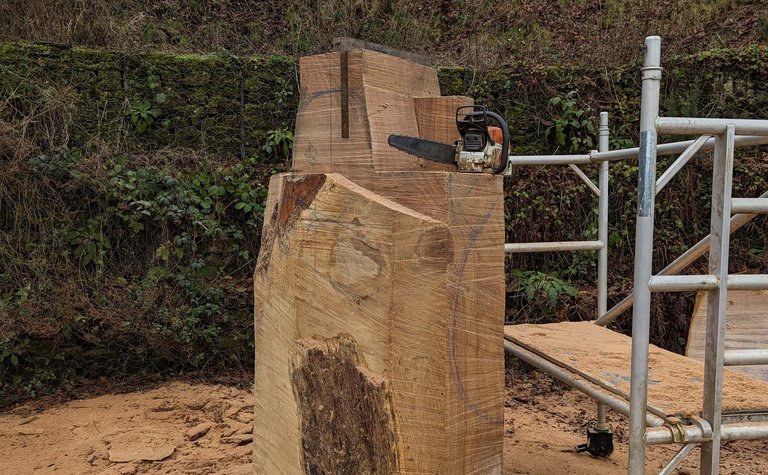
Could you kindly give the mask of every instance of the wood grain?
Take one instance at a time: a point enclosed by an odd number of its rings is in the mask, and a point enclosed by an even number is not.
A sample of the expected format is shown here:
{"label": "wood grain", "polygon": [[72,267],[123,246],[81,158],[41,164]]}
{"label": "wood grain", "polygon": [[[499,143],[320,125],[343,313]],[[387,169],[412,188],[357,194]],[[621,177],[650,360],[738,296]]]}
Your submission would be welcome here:
{"label": "wood grain", "polygon": [[459,107],[475,104],[472,98],[464,96],[445,96],[443,97],[415,97],[414,101],[419,137],[441,143],[451,143],[460,137],[455,121],[455,114]]}
{"label": "wood grain", "polygon": [[448,473],[494,473],[501,468],[503,432],[504,355],[503,346],[504,296],[504,248],[503,182],[502,177],[484,174],[432,172],[383,172],[356,181],[364,187],[407,207],[448,224],[452,240],[450,264],[448,268],[450,313],[448,332],[450,344],[446,362],[451,376],[447,401],[449,412],[446,428],[447,442],[453,456],[448,462]]}
{"label": "wood grain", "polygon": [[455,122],[455,104],[464,105],[471,99],[460,96],[440,97],[437,75],[434,69],[381,53],[364,50],[349,50],[348,55],[348,72],[349,138],[342,138],[340,53],[332,53],[300,58],[301,95],[297,116],[293,161],[293,168],[298,171],[316,173],[340,173],[351,178],[382,171],[430,170],[452,171],[455,166],[437,163],[404,153],[387,145],[387,136],[396,134],[442,140],[457,137]]}
{"label": "wood grain", "polygon": [[[310,173],[323,173],[338,172],[348,175],[369,174],[372,169],[370,132],[364,98],[361,88],[351,86],[348,100],[350,121],[349,138],[342,138],[341,109],[340,69],[339,52],[300,58],[301,81],[300,79],[301,95],[297,113],[293,159],[293,169]],[[349,52],[350,69],[358,68],[360,57]]]}

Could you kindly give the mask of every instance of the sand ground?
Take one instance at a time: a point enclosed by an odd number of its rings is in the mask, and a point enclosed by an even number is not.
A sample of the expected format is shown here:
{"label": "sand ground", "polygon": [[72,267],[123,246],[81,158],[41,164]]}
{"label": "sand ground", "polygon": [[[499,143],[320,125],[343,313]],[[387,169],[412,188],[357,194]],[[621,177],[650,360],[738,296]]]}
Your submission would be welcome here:
{"label": "sand ground", "polygon": [[[16,475],[30,473],[89,474],[181,473],[252,474],[251,450],[252,436],[252,396],[250,390],[222,385],[172,381],[149,389],[77,400],[41,408],[35,403],[19,406],[0,415],[0,473]],[[601,475],[623,473],[626,469],[626,418],[609,413],[609,420],[615,432],[616,451],[609,459],[594,459],[587,455],[573,453],[574,446],[584,441],[584,432],[595,416],[595,404],[579,393],[565,388],[539,372],[523,371],[513,378],[508,377],[505,405],[504,474],[542,475],[547,474]],[[768,472],[768,442],[764,441],[724,443],[721,474],[760,474]],[[649,454],[648,473],[656,473],[674,452],[673,447],[652,447]],[[698,448],[688,458],[676,473],[683,474],[698,474]]]}

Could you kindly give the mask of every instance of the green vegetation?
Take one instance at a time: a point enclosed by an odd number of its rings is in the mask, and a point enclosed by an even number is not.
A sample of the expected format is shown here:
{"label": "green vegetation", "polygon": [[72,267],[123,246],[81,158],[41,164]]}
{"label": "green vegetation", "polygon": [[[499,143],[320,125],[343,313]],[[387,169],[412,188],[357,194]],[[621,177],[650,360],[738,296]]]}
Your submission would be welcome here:
{"label": "green vegetation", "polygon": [[19,39],[112,48],[122,50],[160,50],[176,52],[212,53],[225,51],[242,56],[257,54],[297,56],[329,51],[334,37],[349,36],[435,56],[438,63],[489,67],[524,60],[538,64],[620,66],[635,61],[643,36],[659,33],[665,40],[665,51],[677,55],[715,48],[736,48],[768,41],[764,0],[660,0],[653,2],[634,0],[603,0],[595,3],[582,0],[520,0],[500,2],[489,0],[413,1],[403,0],[288,0],[280,2],[208,0],[204,1],[176,0],[59,0],[53,3],[40,0],[5,0],[0,7],[0,42]]}
{"label": "green vegetation", "polygon": [[10,122],[28,122],[41,114],[52,122],[45,128],[35,126],[29,133],[46,130],[45,137],[30,137],[37,144],[55,129],[66,135],[46,145],[50,148],[62,143],[89,151],[105,146],[111,149],[150,152],[167,147],[193,149],[200,152],[245,158],[260,152],[270,131],[282,128],[291,129],[298,97],[295,80],[294,60],[271,56],[239,58],[228,55],[199,55],[164,53],[139,53],[121,54],[79,47],[70,48],[51,45],[15,42],[0,45],[0,96],[8,102],[0,110],[0,119]]}
{"label": "green vegetation", "polygon": [[61,149],[52,154],[3,159],[4,170],[13,170],[0,178],[0,282],[0,377],[3,401],[23,395],[34,396],[81,376],[96,376],[146,371],[170,371],[247,366],[252,356],[252,298],[250,278],[257,252],[268,176],[278,170],[263,166],[256,157],[241,161],[222,161],[213,157],[159,155],[149,162],[118,155],[88,159],[76,150]]}
{"label": "green vegetation", "polygon": [[[236,57],[228,54],[122,53],[86,48],[12,42],[0,45],[0,244],[0,405],[22,398],[71,388],[79,378],[196,370],[212,371],[252,366],[252,295],[251,284],[269,175],[288,169],[293,140],[293,123],[298,97],[295,60],[281,56]],[[613,148],[635,144],[639,105],[638,68],[594,69],[512,63],[496,68],[439,67],[438,72],[443,94],[469,94],[509,119],[513,154],[582,151],[595,145],[592,131],[598,110],[611,112]],[[768,110],[768,48],[753,47],[736,50],[719,49],[668,60],[663,105],[666,113],[756,118]],[[593,239],[596,232],[596,199],[567,167],[520,167],[507,179],[505,209],[508,242]],[[593,318],[596,253],[516,255],[510,259],[507,310],[509,321],[542,321]],[[708,232],[710,161],[703,155],[662,192],[657,210],[658,238],[655,267],[659,268]],[[626,296],[631,276],[637,170],[633,162],[611,165],[610,283],[612,299]],[[655,301],[653,340],[668,348],[680,350],[680,335],[686,334],[693,296],[674,294]],[[739,231],[732,246],[732,270],[757,269],[768,273],[766,219],[761,218]],[[753,197],[768,189],[768,163],[761,149],[753,149],[736,161],[736,195]],[[660,170],[675,157],[661,159]],[[626,330],[626,318],[616,326]],[[595,170],[584,168],[595,179]]]}

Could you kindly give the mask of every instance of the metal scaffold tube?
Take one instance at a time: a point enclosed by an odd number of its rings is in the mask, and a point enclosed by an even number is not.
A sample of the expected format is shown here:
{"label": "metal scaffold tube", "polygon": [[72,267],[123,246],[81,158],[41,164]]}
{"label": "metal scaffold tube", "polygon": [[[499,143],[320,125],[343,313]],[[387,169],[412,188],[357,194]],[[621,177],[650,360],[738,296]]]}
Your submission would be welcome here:
{"label": "metal scaffold tube", "polygon": [[[707,253],[709,246],[710,236],[708,235],[701,240],[663,269],[657,275],[659,276],[676,274],[683,270],[697,259]],[[634,294],[630,294],[596,320],[595,323],[602,326],[607,325],[612,322],[620,315],[633,306]],[[755,214],[738,214],[731,217],[729,230],[731,234],[744,226],[758,216]],[[768,197],[768,191],[759,196],[762,198]]]}
{"label": "metal scaffold tube", "polygon": [[[724,356],[725,326],[727,302],[727,285],[722,285],[707,292],[706,342],[704,360],[704,387],[702,417],[709,422],[713,432],[712,439],[701,444],[701,474],[717,475],[719,468],[720,444],[720,428],[722,420],[722,399]],[[712,195],[709,261],[709,273],[726,283],[728,276],[729,238],[729,218],[731,214],[731,188],[733,173],[735,127],[728,124],[723,135],[717,137],[714,157]]]}
{"label": "metal scaffold tube", "polygon": [[642,71],[642,90],[640,124],[640,140],[638,180],[638,206],[636,230],[634,285],[634,311],[632,325],[632,347],[630,393],[630,414],[628,475],[645,475],[645,415],[647,411],[648,359],[649,349],[651,292],[648,284],[652,274],[653,232],[655,196],[657,135],[655,122],[658,116],[661,73],[660,54],[661,39],[657,36],[650,36],[645,39],[645,56]]}
{"label": "metal scaffold tube", "polygon": [[768,349],[751,349],[749,350],[728,350],[724,352],[724,364],[727,366],[752,365],[764,365],[768,364]]}
{"label": "metal scaffold tube", "polygon": [[[509,341],[505,340],[504,343],[505,352],[510,355],[514,356],[556,378],[571,387],[579,391],[619,413],[627,416],[631,413],[629,406],[625,400],[614,397],[605,393],[573,374],[552,363],[541,358],[537,358],[526,350],[516,345]],[[644,419],[644,423],[649,427],[658,427],[666,424],[665,420],[651,413],[646,413]]]}
{"label": "metal scaffold tube", "polygon": [[[711,432],[704,429],[696,425],[676,426],[668,426],[650,427],[646,430],[646,443],[649,445],[655,445],[679,443],[706,443],[712,440],[713,436]],[[744,423],[723,424],[720,426],[718,439],[722,441],[766,439],[768,436],[768,423],[764,422],[748,422]]]}
{"label": "metal scaffold tube", "polygon": [[673,163],[659,178],[656,183],[656,193],[658,194],[687,163],[690,159],[694,157],[697,153],[711,137],[707,136],[701,136],[692,143]]}
{"label": "metal scaffold tube", "polygon": [[505,243],[505,253],[511,253],[542,252],[588,251],[602,250],[605,246],[602,241],[557,241],[555,242],[540,242],[518,243]]}
{"label": "metal scaffold tube", "polygon": [[691,443],[683,446],[660,472],[659,471],[659,475],[672,475],[675,469],[687,456],[695,448],[696,444]]}
{"label": "metal scaffold tube", "polygon": [[[597,316],[603,315],[607,310],[608,294],[607,296],[608,260],[608,216],[609,194],[609,162],[602,162],[599,167],[598,185],[600,192],[598,203],[598,240],[605,244],[600,250],[598,256],[597,287]],[[609,118],[607,112],[601,112],[599,116],[599,142],[598,147],[600,152],[605,152],[609,150]]]}
{"label": "metal scaffold tube", "polygon": [[[639,153],[639,146],[632,148],[622,149],[603,152],[591,153],[589,156],[592,162],[615,161],[631,159],[637,158]],[[657,156],[670,155],[683,153],[697,141],[695,140],[682,141],[660,144],[657,145]],[[768,143],[768,136],[756,135],[741,135],[736,138],[736,143],[737,147],[760,145]],[[709,151],[714,149],[714,138],[711,137],[702,144],[698,151]]]}
{"label": "metal scaffold tube", "polygon": [[715,275],[683,275],[661,276],[653,276],[649,282],[649,286],[652,292],[670,292],[691,291],[716,289],[720,286],[720,281]]}
{"label": "metal scaffold tube", "polygon": [[[592,151],[588,154],[552,155],[519,155],[509,156],[509,166],[535,165],[582,165],[635,159],[639,156],[640,147],[624,149],[600,151]],[[697,140],[688,140],[657,145],[657,156],[683,153],[698,141]],[[744,135],[736,137],[735,143],[738,147],[768,144],[768,136],[758,135]],[[698,146],[698,151],[709,151],[714,149],[714,138],[710,137]],[[513,173],[512,167],[508,167],[504,174],[509,175]]]}
{"label": "metal scaffold tube", "polygon": [[751,213],[768,214],[768,198],[733,198],[732,203],[732,213]]}
{"label": "metal scaffold tube", "polygon": [[569,164],[569,166],[576,174],[590,189],[595,195],[599,197],[601,192],[599,187],[593,183],[591,179],[575,164]]}
{"label": "metal scaffold tube", "polygon": [[659,134],[698,134],[721,135],[725,133],[728,126],[734,126],[734,134],[743,135],[751,135],[764,136],[768,135],[768,120],[740,119],[706,118],[672,117],[659,117],[655,122]]}

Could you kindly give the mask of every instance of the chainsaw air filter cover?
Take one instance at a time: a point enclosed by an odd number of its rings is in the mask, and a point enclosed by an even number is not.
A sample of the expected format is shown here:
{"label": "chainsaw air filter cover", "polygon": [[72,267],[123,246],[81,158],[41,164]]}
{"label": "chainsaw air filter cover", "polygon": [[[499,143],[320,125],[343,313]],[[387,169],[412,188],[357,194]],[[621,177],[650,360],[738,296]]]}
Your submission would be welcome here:
{"label": "chainsaw air filter cover", "polygon": [[464,136],[464,150],[471,152],[478,152],[483,151],[486,145],[487,140],[485,132],[471,132],[467,131]]}

